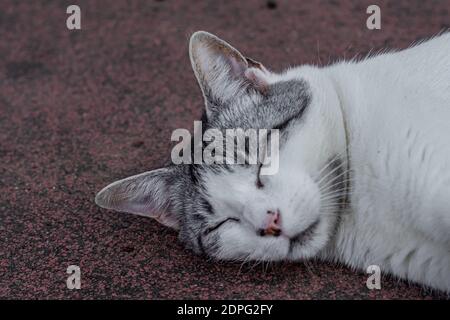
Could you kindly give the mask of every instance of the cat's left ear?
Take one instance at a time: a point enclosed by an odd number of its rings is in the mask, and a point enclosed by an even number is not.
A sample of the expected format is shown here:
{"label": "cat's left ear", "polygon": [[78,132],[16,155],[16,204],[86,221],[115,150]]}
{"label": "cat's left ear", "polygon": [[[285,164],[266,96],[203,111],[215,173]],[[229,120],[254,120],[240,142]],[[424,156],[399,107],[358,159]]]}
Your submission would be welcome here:
{"label": "cat's left ear", "polygon": [[206,101],[207,112],[211,113],[215,107],[219,106],[223,103],[244,93],[250,87],[262,93],[265,91],[268,85],[268,77],[269,73],[265,67],[260,63],[249,58],[245,58],[240,52],[224,41],[209,33],[202,31],[198,31],[193,34],[190,40],[189,51],[191,62],[193,69]]}
{"label": "cat's left ear", "polygon": [[178,196],[174,194],[180,189],[175,187],[178,176],[175,167],[168,167],[147,172],[126,178],[115,182],[105,187],[96,195],[95,200],[96,204],[103,208],[150,217],[167,226],[177,229],[179,228],[179,222],[176,214],[173,209],[172,203],[172,199]]}

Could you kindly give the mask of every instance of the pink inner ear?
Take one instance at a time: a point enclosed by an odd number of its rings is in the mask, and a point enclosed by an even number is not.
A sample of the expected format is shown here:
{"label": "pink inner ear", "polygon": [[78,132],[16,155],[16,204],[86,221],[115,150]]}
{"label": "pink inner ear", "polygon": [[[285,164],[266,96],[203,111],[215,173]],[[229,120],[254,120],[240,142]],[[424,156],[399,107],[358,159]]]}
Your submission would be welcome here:
{"label": "pink inner ear", "polygon": [[238,61],[232,55],[229,59],[231,63],[231,68],[232,74],[234,74],[236,76],[240,76],[244,73],[245,67],[243,64]]}
{"label": "pink inner ear", "polygon": [[247,79],[259,90],[262,91],[266,91],[268,88],[269,84],[263,72],[259,69],[254,68],[250,68],[246,70],[244,74]]}
{"label": "pink inner ear", "polygon": [[153,218],[155,219],[155,220],[164,225],[168,227],[173,228],[177,230],[179,229],[179,222],[173,217],[166,213],[163,213]]}

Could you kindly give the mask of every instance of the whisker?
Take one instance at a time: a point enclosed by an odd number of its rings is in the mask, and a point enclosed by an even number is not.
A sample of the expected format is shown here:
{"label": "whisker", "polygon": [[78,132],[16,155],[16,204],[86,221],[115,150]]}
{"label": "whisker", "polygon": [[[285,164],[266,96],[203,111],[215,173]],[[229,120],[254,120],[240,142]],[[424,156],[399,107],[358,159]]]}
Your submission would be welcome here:
{"label": "whisker", "polygon": [[327,197],[332,195],[341,193],[342,194],[349,194],[347,195],[355,194],[356,192],[356,191],[352,189],[340,188],[341,189],[336,189],[323,194],[322,193],[320,198],[323,199]]}
{"label": "whisker", "polygon": [[[347,161],[342,161],[328,172],[323,175],[324,172],[328,169],[334,164],[336,163],[336,160],[342,157],[342,153],[338,153],[325,163],[325,164],[319,171],[313,179],[318,186],[321,193],[327,193],[331,188],[336,186],[340,184],[346,184],[352,180],[350,179],[346,179],[337,183],[333,184],[336,180],[340,178],[344,175],[349,173],[351,170],[345,169],[340,173],[336,177],[332,175],[345,166],[347,166]],[[291,197],[290,204],[296,199],[298,195],[301,191],[301,188],[295,192],[295,194]]]}
{"label": "whisker", "polygon": [[349,194],[353,192],[355,192],[354,191],[346,189],[347,188],[341,188],[339,189],[334,189],[326,193],[321,194],[320,198],[323,199],[329,196],[331,196],[335,194]]}
{"label": "whisker", "polygon": [[250,253],[249,255],[248,253],[242,262],[238,271],[238,274],[241,274],[241,271],[244,265],[249,262],[250,257]]}
{"label": "whisker", "polygon": [[346,211],[338,212],[340,211],[336,211],[334,212],[329,212],[321,213],[319,214],[323,217],[340,217],[346,215],[347,215],[350,213]]}
{"label": "whisker", "polygon": [[328,192],[323,192],[321,193],[321,197],[324,197],[329,195],[332,194],[340,192],[348,192],[352,191],[350,190],[345,187],[337,187],[340,185],[338,184],[332,188],[329,189],[331,190],[325,190]]}
{"label": "whisker", "polygon": [[[344,175],[345,175],[351,172],[350,170],[346,170],[342,172],[328,180],[327,180],[325,185],[323,186],[325,186],[330,183],[336,180]],[[317,184],[319,184],[320,187],[322,182],[321,182]]]}
{"label": "whisker", "polygon": [[321,201],[327,203],[325,202],[330,202],[334,200],[339,200],[343,198],[343,196],[348,196],[353,194],[342,193],[344,194],[339,194],[325,198],[321,199]]}
{"label": "whisker", "polygon": [[[341,169],[342,169],[343,166],[346,165],[346,162],[343,162],[334,168],[319,180],[317,183],[319,185],[331,175],[335,173],[337,171]],[[349,170],[345,170],[345,172],[347,171]]]}
{"label": "whisker", "polygon": [[[351,179],[345,179],[343,180],[338,182],[326,187],[327,188],[320,189],[320,191],[322,194],[326,194],[326,192],[331,192],[328,190],[335,188],[335,187],[346,183],[349,182],[354,181]],[[343,190],[347,189],[346,187],[344,188],[341,189]]]}
{"label": "whisker", "polygon": [[325,170],[326,169],[333,163],[342,155],[339,154],[337,154],[327,162],[317,174],[317,176],[320,176]]}
{"label": "whisker", "polygon": [[305,267],[309,274],[314,276],[315,275],[313,271],[311,270],[313,270],[310,265],[308,260],[304,260],[303,262]]}

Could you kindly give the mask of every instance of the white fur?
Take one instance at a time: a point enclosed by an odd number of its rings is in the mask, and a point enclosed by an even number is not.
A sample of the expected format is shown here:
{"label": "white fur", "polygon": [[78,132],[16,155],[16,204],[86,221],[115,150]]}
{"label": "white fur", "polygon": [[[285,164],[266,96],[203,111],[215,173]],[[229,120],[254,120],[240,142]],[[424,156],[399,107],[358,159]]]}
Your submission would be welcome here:
{"label": "white fur", "polygon": [[[357,62],[344,62],[325,68],[306,66],[292,69],[282,74],[266,74],[267,83],[291,79],[305,79],[310,86],[313,100],[306,113],[280,154],[280,171],[275,176],[265,177],[266,187],[258,191],[254,186],[254,173],[244,169],[218,177],[212,174],[207,182],[209,198],[215,210],[225,216],[243,215],[243,223],[229,223],[221,227],[219,259],[260,259],[265,260],[300,259],[318,256],[324,259],[338,261],[364,271],[370,265],[379,265],[385,273],[449,292],[450,288],[450,34],[445,34],[403,51],[384,54]],[[323,168],[318,165],[334,154],[341,154],[350,160],[351,180],[350,206],[337,226],[337,232],[333,232],[337,220],[335,215],[321,209],[320,189],[312,178]],[[266,209],[281,209],[283,237],[260,237],[250,231],[261,227]],[[313,240],[289,253],[289,237],[307,228],[318,217],[322,217]]]}
{"label": "white fur", "polygon": [[386,54],[357,63],[345,63],[323,70],[332,80],[339,96],[349,135],[349,153],[353,175],[352,214],[344,217],[335,240],[327,256],[363,269],[372,264],[379,265],[385,272],[450,292],[450,34],[445,34],[422,44],[397,53]]}

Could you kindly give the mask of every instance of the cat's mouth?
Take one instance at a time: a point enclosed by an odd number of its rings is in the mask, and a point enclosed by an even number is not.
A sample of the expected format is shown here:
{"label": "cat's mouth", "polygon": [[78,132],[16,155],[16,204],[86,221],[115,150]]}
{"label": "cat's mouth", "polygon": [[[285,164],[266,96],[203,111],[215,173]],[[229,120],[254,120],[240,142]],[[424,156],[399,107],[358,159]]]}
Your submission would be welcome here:
{"label": "cat's mouth", "polygon": [[296,235],[294,236],[289,239],[289,253],[290,255],[295,247],[306,245],[305,244],[312,240],[314,234],[320,222],[320,218],[319,218],[305,229]]}

